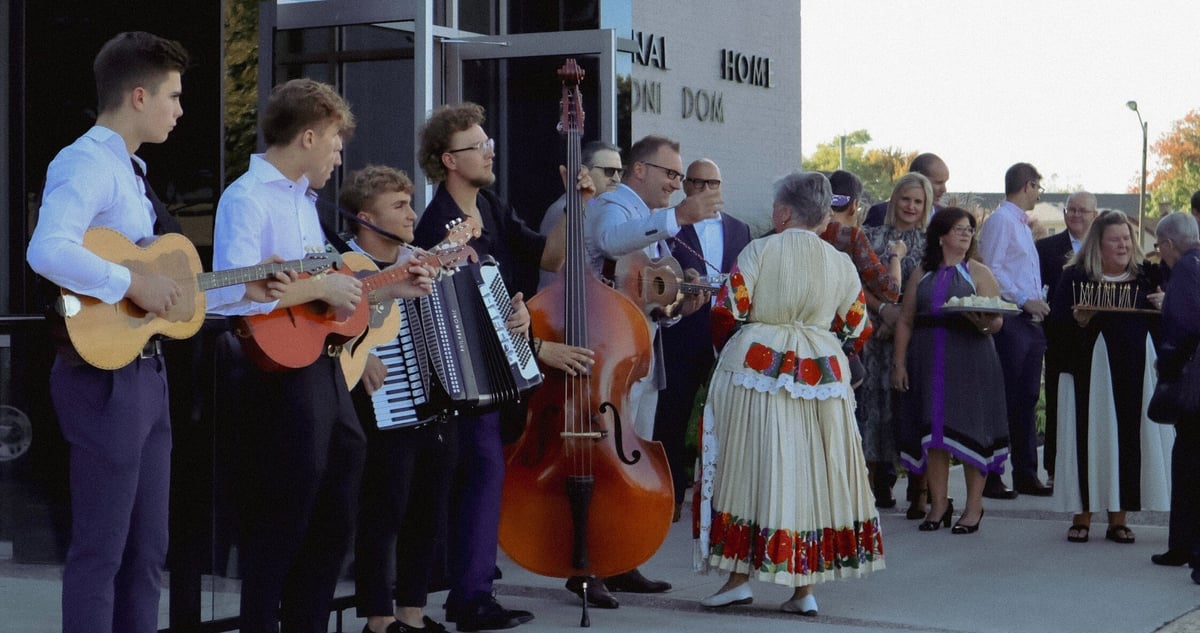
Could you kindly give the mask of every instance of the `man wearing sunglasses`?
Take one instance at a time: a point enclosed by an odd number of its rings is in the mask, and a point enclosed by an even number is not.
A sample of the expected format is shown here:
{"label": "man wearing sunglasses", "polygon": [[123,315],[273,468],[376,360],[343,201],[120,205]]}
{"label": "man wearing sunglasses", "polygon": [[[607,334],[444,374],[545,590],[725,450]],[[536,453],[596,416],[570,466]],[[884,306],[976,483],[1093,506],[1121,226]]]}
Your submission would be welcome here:
{"label": "man wearing sunglasses", "polygon": [[[584,166],[588,169],[596,190],[597,195],[616,190],[621,183],[623,169],[619,147],[601,141],[593,141],[584,145],[581,150],[581,158]],[[549,236],[560,224],[565,216],[566,202],[565,193],[547,207],[539,228],[540,235]],[[546,287],[558,276],[558,272],[540,270],[538,290]]]}
{"label": "man wearing sunglasses", "polygon": [[[682,318],[677,324],[661,332],[665,360],[666,386],[659,393],[654,426],[654,439],[663,443],[675,485],[675,521],[679,520],[688,481],[687,472],[688,460],[685,444],[688,424],[696,394],[709,375],[716,358],[715,350],[709,343],[711,326],[710,304],[706,302],[694,313]],[[750,229],[746,223],[726,213],[718,212],[715,217],[685,226],[669,242],[672,254],[684,270],[695,270],[703,277],[712,278],[729,273],[741,250],[751,239]],[[689,164],[683,184],[683,191],[689,198],[722,189],[721,171],[716,163],[708,159],[699,159]]]}
{"label": "man wearing sunglasses", "polygon": [[[665,137],[652,135],[640,139],[630,148],[622,183],[615,189],[599,196],[588,209],[585,229],[589,258],[594,270],[600,274],[611,270],[616,259],[641,249],[653,260],[671,254],[667,239],[678,235],[681,228],[716,216],[723,203],[720,188],[705,188],[704,192],[686,198],[674,207],[670,207],[670,197],[681,188],[684,177],[679,143]],[[666,384],[661,339],[658,335],[659,321],[650,323],[655,355],[649,373],[630,389],[629,400],[634,427],[642,438],[652,439],[658,391]],[[605,580],[608,590],[653,593],[668,591],[672,587],[668,582],[648,580],[636,569]],[[670,325],[699,308],[709,297],[700,295],[686,298],[678,314],[666,316],[662,324]],[[588,600],[597,606],[616,607],[616,600],[596,602],[590,594]]]}

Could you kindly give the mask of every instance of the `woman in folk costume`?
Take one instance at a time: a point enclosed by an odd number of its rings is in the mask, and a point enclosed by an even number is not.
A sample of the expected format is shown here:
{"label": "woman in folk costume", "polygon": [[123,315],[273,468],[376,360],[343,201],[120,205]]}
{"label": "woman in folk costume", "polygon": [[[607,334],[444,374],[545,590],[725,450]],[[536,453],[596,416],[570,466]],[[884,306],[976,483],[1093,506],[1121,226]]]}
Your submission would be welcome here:
{"label": "woman in folk costume", "polygon": [[858,576],[884,567],[882,541],[856,422],[843,343],[860,346],[870,332],[858,275],[849,258],[818,237],[829,217],[831,192],[827,178],[816,172],[795,172],[776,182],[773,218],[775,234],[753,241],[743,250],[714,310],[714,338],[737,322],[739,326],[722,349],[710,386],[702,430],[701,549],[704,564],[731,572],[723,588],[700,602],[708,608],[752,602],[750,578],[794,587],[793,597],[781,605],[782,611],[811,615],[818,613],[812,585],[836,578]]}

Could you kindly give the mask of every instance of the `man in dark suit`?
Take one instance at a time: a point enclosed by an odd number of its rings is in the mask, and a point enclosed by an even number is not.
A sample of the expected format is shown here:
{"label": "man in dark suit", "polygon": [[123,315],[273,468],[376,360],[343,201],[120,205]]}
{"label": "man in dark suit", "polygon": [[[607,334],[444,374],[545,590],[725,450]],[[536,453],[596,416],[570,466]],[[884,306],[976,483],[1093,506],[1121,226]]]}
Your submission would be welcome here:
{"label": "man in dark suit", "polygon": [[[1036,245],[1043,284],[1048,287],[1050,296],[1053,296],[1067,260],[1079,249],[1086,234],[1097,214],[1097,201],[1093,194],[1082,190],[1073,193],[1068,197],[1064,211],[1066,230],[1036,241]],[[1051,483],[1054,475],[1057,428],[1057,404],[1058,382],[1064,360],[1062,346],[1064,338],[1052,322],[1044,322],[1047,345],[1045,356],[1045,439],[1043,449],[1043,462]]]}
{"label": "man in dark suit", "polygon": [[[910,165],[909,172],[920,173],[928,178],[932,186],[933,207],[930,216],[939,209],[938,203],[947,191],[947,182],[949,178],[949,169],[943,160],[934,153],[922,153],[915,157]],[[861,224],[865,227],[882,225],[887,211],[888,201],[885,200],[870,207]]]}
{"label": "man in dark suit", "polygon": [[[653,439],[662,442],[667,455],[674,482],[676,507],[674,521],[679,519],[684,495],[688,486],[687,467],[686,435],[693,402],[700,387],[707,379],[715,359],[715,353],[710,341],[710,304],[704,304],[699,310],[683,318],[672,327],[661,330],[665,361],[666,387],[659,392]],[[749,227],[743,222],[723,212],[714,217],[683,227],[669,242],[672,256],[677,259],[684,270],[693,269],[706,278],[729,272],[742,248],[750,241]],[[721,174],[718,166],[711,160],[699,159],[689,165],[683,184],[685,195],[691,197],[722,186]]]}

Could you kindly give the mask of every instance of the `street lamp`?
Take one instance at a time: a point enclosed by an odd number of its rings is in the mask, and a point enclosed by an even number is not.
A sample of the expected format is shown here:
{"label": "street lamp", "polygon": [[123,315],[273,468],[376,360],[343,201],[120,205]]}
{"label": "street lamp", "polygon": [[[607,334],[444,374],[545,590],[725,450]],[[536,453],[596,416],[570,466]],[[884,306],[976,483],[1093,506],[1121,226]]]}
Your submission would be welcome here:
{"label": "street lamp", "polygon": [[1142,150],[1141,180],[1139,201],[1138,220],[1138,227],[1139,231],[1138,240],[1139,247],[1143,246],[1144,236],[1145,232],[1143,223],[1146,198],[1147,162],[1148,126],[1147,122],[1143,121],[1136,101],[1131,100],[1126,103],[1128,108],[1137,114],[1143,137]]}

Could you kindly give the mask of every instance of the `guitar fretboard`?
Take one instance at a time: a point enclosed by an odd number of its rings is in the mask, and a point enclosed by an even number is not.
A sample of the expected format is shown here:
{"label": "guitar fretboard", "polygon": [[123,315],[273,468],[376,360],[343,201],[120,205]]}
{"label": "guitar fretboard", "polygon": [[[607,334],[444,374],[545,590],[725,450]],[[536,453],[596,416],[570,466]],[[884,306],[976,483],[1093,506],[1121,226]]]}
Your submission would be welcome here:
{"label": "guitar fretboard", "polygon": [[280,272],[292,271],[300,273],[317,272],[328,269],[331,263],[328,259],[303,259],[277,263],[260,264],[253,266],[218,271],[202,273],[197,276],[198,287],[203,291],[251,282],[269,278]]}

